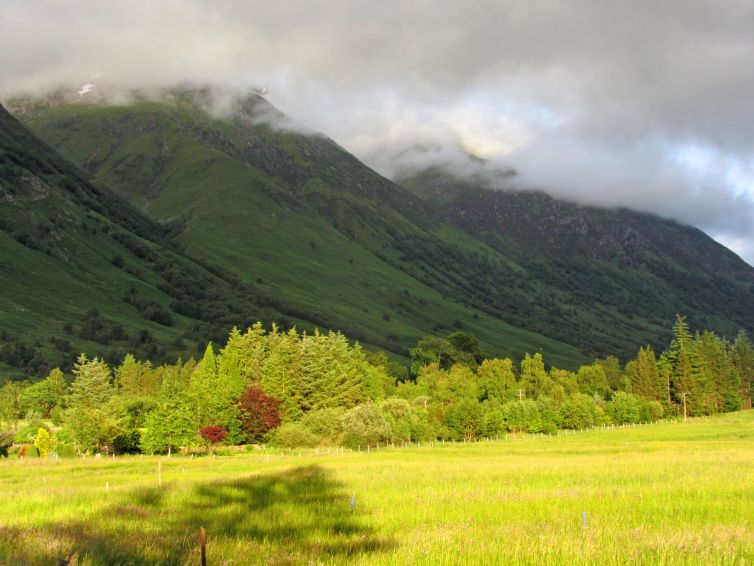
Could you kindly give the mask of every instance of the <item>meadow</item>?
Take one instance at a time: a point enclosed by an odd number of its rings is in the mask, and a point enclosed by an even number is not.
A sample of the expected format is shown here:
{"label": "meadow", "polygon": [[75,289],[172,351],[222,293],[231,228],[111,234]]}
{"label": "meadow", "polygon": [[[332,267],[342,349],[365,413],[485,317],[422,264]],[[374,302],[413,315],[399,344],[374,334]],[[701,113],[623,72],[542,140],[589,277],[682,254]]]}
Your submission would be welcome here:
{"label": "meadow", "polygon": [[128,456],[106,459],[0,461],[0,562],[7,564],[54,564],[62,558],[76,564],[200,564],[199,528],[207,529],[207,564],[752,564],[754,556],[754,411],[691,420],[548,436],[520,435],[470,444],[454,443],[349,451],[336,448],[296,451],[255,448],[213,455],[160,457]]}

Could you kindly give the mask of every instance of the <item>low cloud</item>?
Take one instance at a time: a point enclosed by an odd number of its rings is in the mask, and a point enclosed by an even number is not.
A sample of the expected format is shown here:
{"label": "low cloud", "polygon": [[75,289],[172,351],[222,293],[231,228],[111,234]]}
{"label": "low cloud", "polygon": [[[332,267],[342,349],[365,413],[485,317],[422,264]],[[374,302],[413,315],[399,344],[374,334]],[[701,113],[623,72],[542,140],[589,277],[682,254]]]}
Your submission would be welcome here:
{"label": "low cloud", "polygon": [[587,203],[626,206],[656,212],[700,227],[754,263],[754,75],[745,72],[754,56],[754,5],[744,0],[628,3],[604,0],[533,2],[522,0],[433,1],[295,0],[277,4],[252,0],[175,0],[104,3],[93,0],[5,0],[0,27],[0,96],[43,92],[64,83],[78,90],[86,83],[106,83],[123,89],[156,87],[185,81],[226,85],[233,90],[268,89],[266,97],[295,120],[280,126],[323,132],[385,174],[438,161],[468,172],[467,152],[483,157],[495,171],[517,170],[516,183]]}

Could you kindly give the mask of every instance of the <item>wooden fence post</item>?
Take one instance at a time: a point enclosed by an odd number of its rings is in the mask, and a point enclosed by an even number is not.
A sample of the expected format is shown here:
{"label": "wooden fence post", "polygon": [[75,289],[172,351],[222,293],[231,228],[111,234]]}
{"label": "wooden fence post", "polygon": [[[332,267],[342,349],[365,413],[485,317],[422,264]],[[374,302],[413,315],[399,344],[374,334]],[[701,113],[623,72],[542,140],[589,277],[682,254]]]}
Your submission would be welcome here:
{"label": "wooden fence post", "polygon": [[206,566],[207,563],[206,558],[206,535],[204,527],[200,527],[200,534],[201,556],[201,562],[202,566]]}

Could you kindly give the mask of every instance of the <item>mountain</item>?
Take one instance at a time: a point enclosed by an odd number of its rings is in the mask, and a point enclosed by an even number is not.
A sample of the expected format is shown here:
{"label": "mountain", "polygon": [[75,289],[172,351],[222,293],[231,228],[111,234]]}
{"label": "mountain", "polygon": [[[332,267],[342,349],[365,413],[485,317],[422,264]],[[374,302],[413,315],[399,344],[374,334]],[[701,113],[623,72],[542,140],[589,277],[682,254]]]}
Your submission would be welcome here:
{"label": "mountain", "polygon": [[89,181],[88,175],[63,159],[49,146],[35,137],[0,105],[0,319],[0,375],[45,373],[53,364],[68,367],[78,352],[85,351],[117,359],[128,351],[157,360],[191,353],[215,336],[223,337],[229,323],[280,317],[280,312],[251,286],[244,284],[230,274],[184,255],[170,240],[172,226],[158,224],[106,189]]}
{"label": "mountain", "polygon": [[752,268],[697,230],[645,214],[581,207],[537,193],[494,192],[481,183],[430,170],[395,183],[380,176],[325,136],[300,130],[262,98],[254,94],[222,105],[209,89],[171,89],[156,97],[136,97],[130,104],[113,104],[101,99],[58,94],[44,100],[12,100],[12,111],[40,137],[87,173],[99,185],[108,187],[160,226],[171,226],[169,242],[187,254],[233,275],[263,296],[275,298],[288,315],[324,327],[340,329],[366,343],[402,355],[423,334],[445,334],[460,327],[479,336],[487,353],[520,356],[523,351],[543,351],[551,363],[570,367],[595,355],[617,354],[625,358],[643,344],[665,344],[675,313],[687,313],[691,322],[731,335],[741,326],[751,331],[754,304]]}
{"label": "mountain", "polygon": [[[372,172],[327,139],[290,135],[291,139],[322,146],[366,178],[362,193],[340,201],[332,194],[317,191],[318,179],[294,192],[279,179],[308,172],[269,144],[249,149],[249,154],[274,172],[274,176],[216,148],[225,144],[221,128],[231,129],[192,106],[146,103],[120,108],[61,106],[47,110],[73,111],[74,123],[91,111],[94,125],[113,119],[123,127],[143,128],[166,137],[164,163],[156,165],[154,148],[133,133],[108,127],[109,134],[135,149],[127,161],[115,151],[112,170],[85,164],[88,172],[66,161],[4,111],[2,118],[2,236],[7,244],[0,252],[0,261],[16,270],[3,269],[1,282],[4,286],[2,321],[6,365],[41,373],[51,363],[69,364],[75,351],[103,354],[115,359],[127,350],[152,357],[195,354],[202,340],[220,340],[234,324],[243,325],[257,319],[312,330],[315,326],[340,329],[367,344],[401,355],[424,334],[447,333],[462,326],[480,337],[487,351],[514,354],[527,350],[545,350],[553,361],[570,366],[584,358],[576,347],[509,325],[484,312],[452,300],[391,264],[399,253],[383,243],[383,237],[399,237],[402,232],[431,241],[397,210],[403,207],[422,215],[413,196]],[[88,135],[74,124],[67,139],[89,156]],[[87,329],[89,312],[95,308],[105,328],[92,340]],[[326,170],[327,182],[359,187],[360,179],[338,179],[339,171]],[[310,154],[313,170],[334,158]],[[314,205],[327,211],[330,201],[335,205],[329,218],[312,211]],[[155,126],[161,119],[178,129],[171,133]],[[145,329],[151,334],[148,346],[135,339]],[[272,137],[288,138],[262,125]],[[132,180],[140,175],[160,183]],[[169,326],[150,319],[170,319]],[[46,187],[37,196],[34,185]],[[38,162],[55,164],[45,170]],[[394,230],[393,236],[376,232]]]}
{"label": "mountain", "polygon": [[754,269],[736,255],[698,229],[652,215],[623,208],[610,209],[586,206],[554,198],[543,192],[494,189],[488,177],[461,178],[441,168],[435,167],[400,179],[402,184],[425,201],[434,213],[518,264],[544,282],[565,292],[576,300],[575,304],[607,304],[624,318],[661,324],[676,313],[684,313],[696,328],[714,328],[729,336],[742,327],[751,333],[754,326]]}

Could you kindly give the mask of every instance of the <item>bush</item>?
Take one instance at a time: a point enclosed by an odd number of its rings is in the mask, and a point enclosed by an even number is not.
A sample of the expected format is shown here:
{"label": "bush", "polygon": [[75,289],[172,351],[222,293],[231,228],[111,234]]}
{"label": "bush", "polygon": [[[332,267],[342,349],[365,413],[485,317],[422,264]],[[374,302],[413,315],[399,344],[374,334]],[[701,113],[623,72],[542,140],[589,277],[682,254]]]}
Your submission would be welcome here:
{"label": "bush", "polygon": [[328,408],[312,411],[305,414],[300,423],[317,437],[325,441],[332,442],[336,442],[339,438],[342,432],[342,419],[345,413],[345,408]]}
{"label": "bush", "polygon": [[346,446],[369,445],[375,445],[379,443],[385,443],[389,441],[392,433],[391,424],[376,404],[372,403],[366,403],[355,407],[347,412],[342,418],[343,442]]}
{"label": "bush", "polygon": [[482,418],[482,409],[480,403],[475,399],[465,399],[453,406],[447,416],[447,426],[453,438],[457,440],[473,440],[477,438],[481,432]]}
{"label": "bush", "polygon": [[50,413],[50,418],[53,424],[57,426],[62,426],[63,422],[65,410],[59,405],[55,405]]}
{"label": "bush", "polygon": [[[617,391],[613,396],[610,402],[607,403],[607,411],[614,423],[618,424],[631,423],[638,423],[642,418],[642,400],[634,395],[621,391]],[[648,416],[646,411],[644,415]]]}
{"label": "bush", "polygon": [[0,431],[0,457],[8,457],[10,448],[11,448],[14,442],[14,436],[12,431]]}
{"label": "bush", "polygon": [[60,458],[73,458],[77,456],[76,450],[72,444],[58,443],[56,447],[56,452]]}
{"label": "bush", "polygon": [[513,432],[539,432],[541,429],[541,419],[538,406],[534,400],[526,400],[512,401],[508,402],[503,405],[503,412],[506,424],[508,429]]}
{"label": "bush", "polygon": [[664,408],[661,402],[654,400],[656,401],[649,401],[646,405],[648,409],[649,419],[651,421],[655,421],[661,419],[664,415]]}
{"label": "bush", "polygon": [[260,389],[256,387],[249,387],[243,393],[239,402],[241,413],[242,426],[248,441],[257,442],[262,440],[266,434],[280,426],[281,422],[280,401],[272,396],[267,395]]}
{"label": "bush", "polygon": [[599,407],[591,397],[584,394],[575,394],[570,397],[561,405],[560,410],[562,417],[562,424],[563,428],[574,429],[582,429],[601,424],[606,424],[610,422],[610,418],[601,407]]}
{"label": "bush", "polygon": [[506,431],[505,419],[501,404],[496,400],[482,402],[481,435],[488,437],[493,437]]}
{"label": "bush", "polygon": [[43,428],[39,428],[34,443],[34,447],[38,450],[39,456],[43,458],[55,449],[55,443],[47,430]]}
{"label": "bush", "polygon": [[313,447],[318,444],[320,439],[317,435],[304,425],[300,423],[287,423],[277,429],[272,439],[272,443],[278,446],[288,448],[309,447]]}
{"label": "bush", "polygon": [[537,401],[537,405],[540,417],[540,421],[541,425],[540,432],[549,433],[554,433],[562,426],[562,416],[555,401],[551,398],[547,397],[540,397]]}
{"label": "bush", "polygon": [[17,431],[15,437],[15,442],[21,444],[33,444],[37,436],[38,430],[41,428],[47,429],[40,421],[35,424],[27,426],[25,426]]}
{"label": "bush", "polygon": [[390,398],[383,400],[380,404],[380,409],[390,423],[391,427],[390,441],[399,442],[410,440],[415,437],[415,432],[414,413],[410,404],[407,400],[399,398]]}

